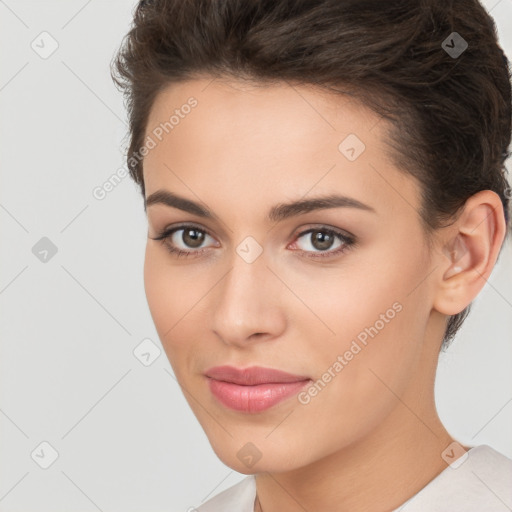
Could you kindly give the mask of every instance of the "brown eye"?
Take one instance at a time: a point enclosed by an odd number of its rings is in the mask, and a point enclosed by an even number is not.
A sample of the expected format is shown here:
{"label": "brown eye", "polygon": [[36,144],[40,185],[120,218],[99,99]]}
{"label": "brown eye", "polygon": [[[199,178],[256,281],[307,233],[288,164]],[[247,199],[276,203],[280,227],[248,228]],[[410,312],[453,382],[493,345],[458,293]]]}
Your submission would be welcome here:
{"label": "brown eye", "polygon": [[356,240],[354,236],[326,227],[319,227],[309,229],[300,233],[292,244],[292,248],[300,251],[303,255],[311,258],[330,257],[335,257],[340,255],[356,244]]}
{"label": "brown eye", "polygon": [[309,230],[301,234],[297,239],[297,246],[302,250],[308,252],[324,252],[332,249],[336,249],[344,244],[345,238],[341,235],[330,230],[317,228]]}
{"label": "brown eye", "polygon": [[182,242],[187,246],[191,248],[196,248],[201,246],[205,239],[205,233],[193,228],[188,228],[183,230],[182,237]]}
{"label": "brown eye", "polygon": [[336,238],[332,234],[319,230],[317,231],[312,231],[310,234],[311,245],[316,249],[322,251],[327,250],[331,248]]}
{"label": "brown eye", "polygon": [[178,226],[163,231],[155,240],[161,241],[169,252],[175,255],[200,255],[205,250],[211,247],[220,247],[218,241],[205,230],[195,226]]}

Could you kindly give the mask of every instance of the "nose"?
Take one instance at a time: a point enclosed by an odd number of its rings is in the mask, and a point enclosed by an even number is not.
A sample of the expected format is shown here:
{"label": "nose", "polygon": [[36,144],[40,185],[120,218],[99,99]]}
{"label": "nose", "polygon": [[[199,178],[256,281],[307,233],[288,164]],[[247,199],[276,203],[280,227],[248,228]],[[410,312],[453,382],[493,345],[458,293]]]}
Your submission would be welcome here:
{"label": "nose", "polygon": [[213,308],[213,331],[224,343],[241,347],[253,342],[273,339],[279,336],[286,328],[285,304],[282,299],[282,285],[273,273],[268,268],[262,255],[253,263],[248,263],[235,254],[232,263],[231,269],[216,287],[215,294],[212,294]]}

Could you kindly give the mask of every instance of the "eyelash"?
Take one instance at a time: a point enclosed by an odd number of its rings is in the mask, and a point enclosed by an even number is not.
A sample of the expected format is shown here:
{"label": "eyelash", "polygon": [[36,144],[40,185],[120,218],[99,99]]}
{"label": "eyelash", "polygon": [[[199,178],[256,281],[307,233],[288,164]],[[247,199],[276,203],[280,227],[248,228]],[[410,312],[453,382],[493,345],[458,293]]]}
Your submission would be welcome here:
{"label": "eyelash", "polygon": [[[345,234],[332,228],[320,226],[320,227],[310,228],[301,232],[296,236],[295,241],[309,233],[316,232],[321,232],[337,238],[344,244],[332,251],[327,250],[315,252],[307,251],[301,251],[306,254],[300,256],[315,259],[338,256],[346,252],[356,245],[356,238]],[[196,257],[209,248],[204,248],[196,250],[185,251],[169,245],[166,241],[176,232],[185,229],[193,229],[213,237],[206,229],[194,225],[184,224],[167,229],[162,232],[156,237],[151,239],[161,242],[169,252],[177,257]]]}

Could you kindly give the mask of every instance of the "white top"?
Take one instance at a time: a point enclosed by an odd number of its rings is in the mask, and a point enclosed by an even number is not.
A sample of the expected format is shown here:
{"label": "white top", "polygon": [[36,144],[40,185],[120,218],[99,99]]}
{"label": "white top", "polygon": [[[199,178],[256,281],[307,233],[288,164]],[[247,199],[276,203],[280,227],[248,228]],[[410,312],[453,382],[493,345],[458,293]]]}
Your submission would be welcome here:
{"label": "white top", "polygon": [[[420,491],[392,512],[506,512],[512,509],[512,460],[487,445],[481,445],[469,449],[469,451],[446,468]],[[254,475],[249,475],[233,486],[219,493],[197,508],[197,512],[254,512],[254,503],[256,496],[256,484]]]}

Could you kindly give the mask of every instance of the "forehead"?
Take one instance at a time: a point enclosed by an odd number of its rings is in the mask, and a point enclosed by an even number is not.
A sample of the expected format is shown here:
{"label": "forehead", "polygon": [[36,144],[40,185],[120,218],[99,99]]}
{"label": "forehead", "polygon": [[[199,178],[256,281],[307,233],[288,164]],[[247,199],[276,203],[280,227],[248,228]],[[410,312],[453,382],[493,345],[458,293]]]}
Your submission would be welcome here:
{"label": "forehead", "polygon": [[[146,129],[146,134],[167,126],[162,136],[173,135],[182,142],[188,137],[201,137],[204,142],[225,146],[230,142],[223,135],[229,134],[233,141],[245,139],[267,144],[273,139],[273,134],[281,137],[271,145],[285,151],[292,143],[310,141],[304,152],[324,141],[327,146],[341,136],[352,133],[367,137],[380,120],[379,116],[347,96],[330,94],[321,89],[306,85],[292,85],[286,82],[269,85],[222,79],[203,78],[174,84],[163,90],[157,97],[151,109]],[[378,130],[372,138],[372,143],[378,142]],[[245,152],[251,151],[251,147],[245,147]],[[302,146],[293,149],[296,153]]]}
{"label": "forehead", "polygon": [[417,187],[413,179],[394,168],[388,156],[384,138],[388,125],[376,114],[348,96],[335,95],[311,86],[287,84],[255,85],[240,81],[201,78],[171,85],[158,95],[149,116],[145,135],[156,143],[144,159],[144,177],[147,196],[160,188],[211,198],[213,190],[226,199],[228,191],[232,192],[233,206],[244,206],[248,201],[262,203],[268,196],[269,202],[283,200],[283,195],[290,199],[295,199],[307,193],[329,193],[334,190],[360,199],[389,209],[398,203],[417,205],[419,200]]}

